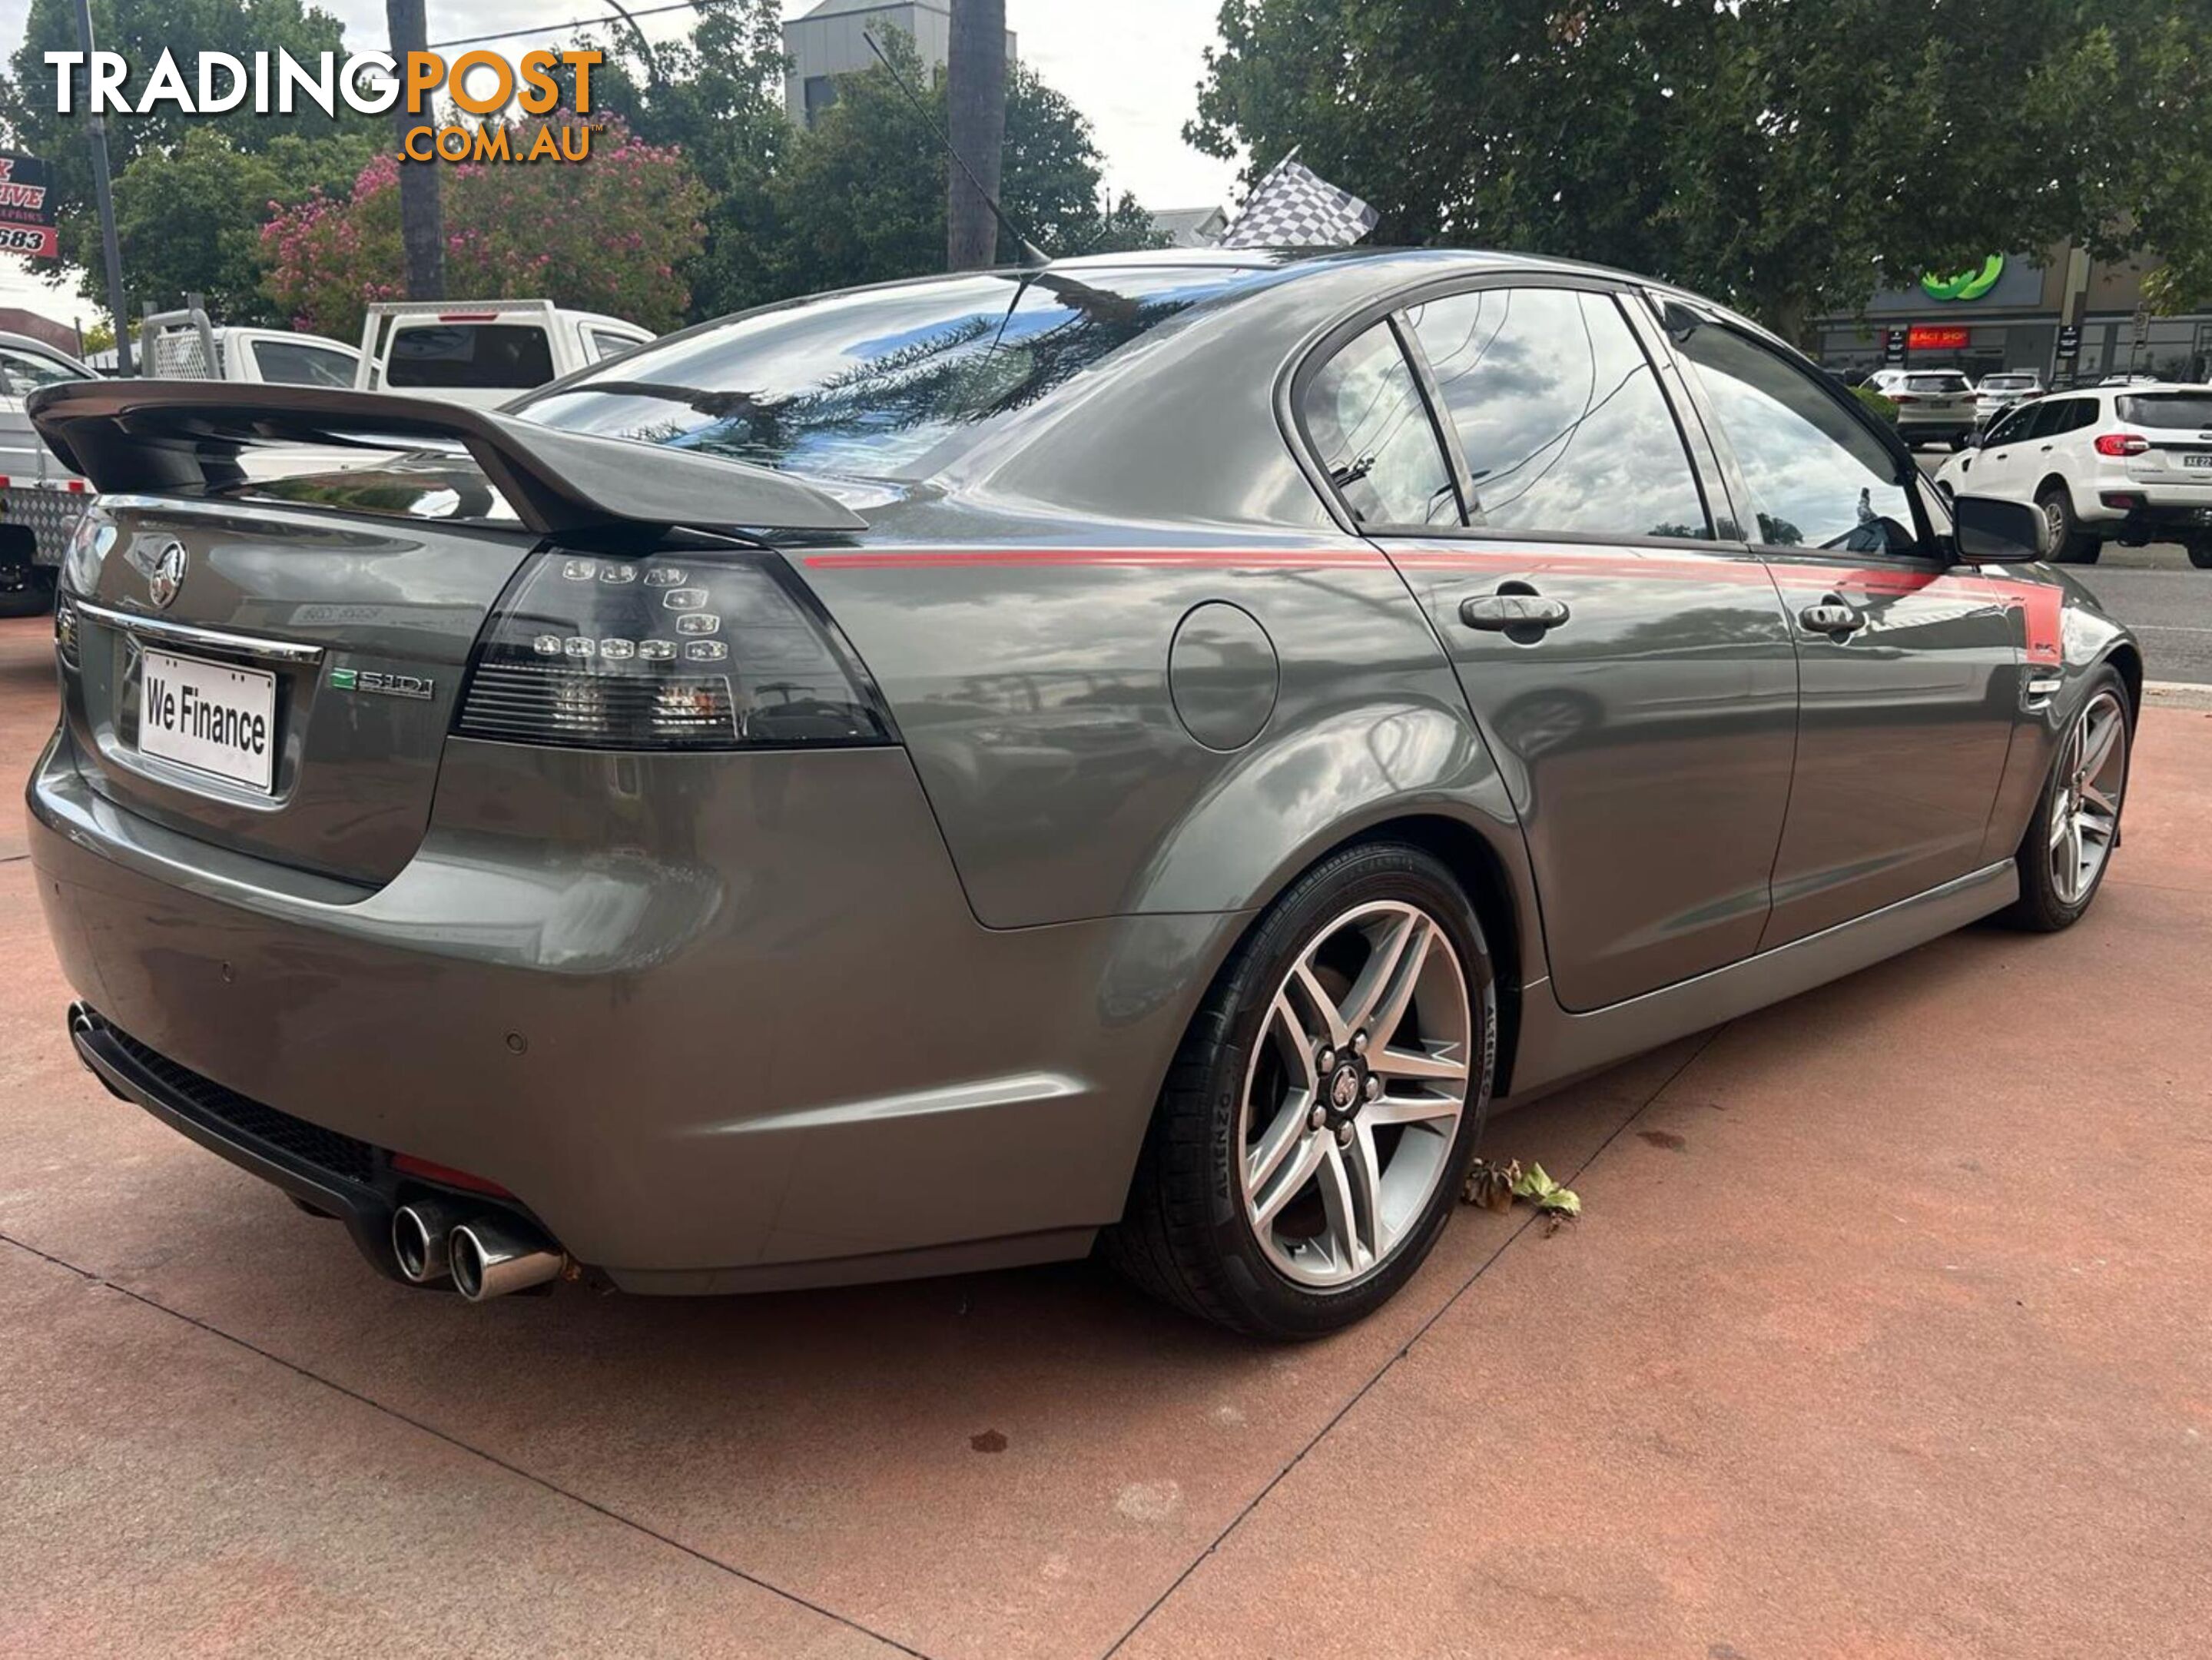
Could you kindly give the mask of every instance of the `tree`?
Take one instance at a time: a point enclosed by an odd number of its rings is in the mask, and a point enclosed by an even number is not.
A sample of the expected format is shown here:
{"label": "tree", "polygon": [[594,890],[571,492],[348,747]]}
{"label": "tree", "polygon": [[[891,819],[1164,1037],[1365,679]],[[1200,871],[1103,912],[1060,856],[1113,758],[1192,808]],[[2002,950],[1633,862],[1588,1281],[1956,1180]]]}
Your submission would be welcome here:
{"label": "tree", "polygon": [[143,153],[115,181],[115,200],[123,262],[138,298],[164,309],[195,292],[204,295],[212,315],[223,323],[266,325],[282,320],[260,288],[261,226],[272,214],[321,192],[345,190],[372,157],[368,140],[350,133],[317,139],[281,137],[259,151],[241,151],[219,127],[202,126],[189,131],[174,154]]}
{"label": "tree", "polygon": [[777,233],[769,182],[793,135],[782,104],[785,62],[779,15],[773,0],[699,0],[697,17],[686,40],[658,47],[652,67],[636,54],[633,39],[626,34],[596,43],[606,55],[592,81],[593,106],[619,112],[640,140],[678,149],[708,193],[702,246],[680,268],[697,316],[723,315],[777,296],[764,274],[764,248]]}
{"label": "tree", "polygon": [[[398,202],[407,299],[437,300],[445,298],[445,241],[442,220],[441,163],[434,160],[412,161],[402,151],[398,163]],[[385,0],[390,52],[398,63],[406,64],[410,54],[428,49],[424,0]],[[410,114],[404,95],[393,105],[394,137],[403,147],[408,131],[422,125],[427,111]]]}
{"label": "tree", "polygon": [[[927,119],[915,111],[886,69],[880,66],[839,79],[837,101],[818,115],[813,129],[794,134],[769,190],[775,234],[763,240],[768,275],[779,295],[940,271],[947,245],[947,162]],[[1109,218],[1101,216],[1099,157],[1088,124],[1069,102],[1024,67],[1010,73],[1000,190],[1007,214],[1042,250],[1056,257],[1161,244],[1141,206],[1126,196]],[[912,44],[895,30],[882,43],[911,85],[921,78]],[[941,122],[946,89],[942,80],[922,89],[923,106]],[[1012,264],[1018,251],[1002,235],[996,258]]]}
{"label": "tree", "polygon": [[2212,11],[2172,0],[1751,0],[1703,7],[1662,0],[1504,0],[1476,8],[1449,0],[1226,0],[1188,139],[1224,157],[1243,144],[1260,169],[1297,144],[1306,163],[1381,210],[1376,241],[1481,243],[1589,258],[1675,280],[1739,305],[1795,337],[1814,315],[1861,307],[1877,289],[1978,264],[1989,253],[2080,240],[2105,258],[2155,246],[2170,261],[2172,304],[2212,294],[2212,153],[2200,132],[2212,47]]}
{"label": "tree", "polygon": [[1004,0],[951,0],[949,56],[945,83],[946,131],[953,153],[963,165],[948,168],[946,269],[958,271],[983,268],[994,264],[1000,231],[992,204],[999,198],[1007,114]]}
{"label": "tree", "polygon": [[[343,27],[335,16],[296,0],[92,0],[98,48],[118,52],[143,76],[167,48],[175,48],[189,80],[196,52],[222,50],[252,64],[253,52],[286,50],[309,62],[321,51],[343,52]],[[16,147],[45,158],[50,163],[63,258],[87,269],[85,295],[99,297],[99,232],[93,211],[92,178],[82,116],[57,113],[52,70],[42,61],[45,52],[79,50],[73,0],[31,0],[21,43],[12,58],[13,75],[0,80],[0,113]],[[218,130],[240,154],[258,154],[283,138],[312,143],[372,131],[374,124],[339,102],[337,116],[328,119],[312,103],[288,119],[256,116],[251,97],[225,114],[185,117],[166,101],[143,115],[108,119],[111,168],[119,180],[141,157],[170,155],[192,131]],[[126,279],[135,289],[137,274],[126,265]]]}
{"label": "tree", "polygon": [[[675,152],[636,140],[617,119],[595,112],[588,119],[596,126],[588,163],[447,164],[445,275],[454,295],[466,298],[550,297],[560,305],[610,313],[659,331],[683,321],[689,297],[677,268],[696,254],[703,240],[704,192]],[[343,197],[321,193],[272,219],[261,234],[265,294],[301,328],[346,338],[359,332],[368,304],[402,297],[400,164],[389,152],[372,159]],[[521,155],[542,125],[577,121],[565,111],[516,125],[513,143]]]}

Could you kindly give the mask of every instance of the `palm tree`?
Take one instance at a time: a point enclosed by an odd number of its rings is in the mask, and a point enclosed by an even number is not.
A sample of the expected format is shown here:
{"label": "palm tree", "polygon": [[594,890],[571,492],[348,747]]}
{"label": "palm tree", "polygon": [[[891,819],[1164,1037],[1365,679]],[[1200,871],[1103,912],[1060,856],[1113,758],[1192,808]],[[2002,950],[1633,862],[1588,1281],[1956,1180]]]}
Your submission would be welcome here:
{"label": "palm tree", "polygon": [[967,166],[948,168],[948,270],[981,269],[997,263],[998,223],[990,204],[1000,190],[1006,119],[1005,0],[951,0],[948,73],[948,137],[955,153]]}
{"label": "palm tree", "polygon": [[[439,163],[408,161],[403,152],[398,171],[399,201],[408,298],[416,300],[444,299],[443,238]],[[404,76],[408,52],[427,50],[427,27],[424,0],[385,0],[391,52]],[[428,115],[410,116],[404,98],[393,106],[398,131],[403,143],[409,130],[428,120]]]}

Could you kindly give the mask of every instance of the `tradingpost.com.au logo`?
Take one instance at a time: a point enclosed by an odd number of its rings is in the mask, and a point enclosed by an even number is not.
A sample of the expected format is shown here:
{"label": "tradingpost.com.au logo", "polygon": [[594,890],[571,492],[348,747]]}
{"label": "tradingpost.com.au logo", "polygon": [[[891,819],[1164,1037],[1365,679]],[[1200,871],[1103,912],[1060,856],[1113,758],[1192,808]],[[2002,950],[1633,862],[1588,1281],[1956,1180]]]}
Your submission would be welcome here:
{"label": "tradingpost.com.au logo", "polygon": [[[471,51],[448,64],[438,52],[410,52],[403,61],[380,51],[339,57],[327,51],[305,63],[289,52],[256,51],[247,58],[220,51],[197,53],[196,72],[190,76],[167,49],[142,80],[122,54],[112,52],[50,51],[43,58],[54,72],[57,113],[70,117],[85,107],[100,115],[143,115],[171,109],[185,115],[219,115],[250,105],[257,115],[289,115],[312,108],[335,118],[341,103],[362,114],[387,114],[403,104],[407,114],[426,119],[400,134],[399,151],[410,161],[582,161],[588,159],[592,126],[580,122],[539,124],[526,139],[498,117],[513,105],[530,118],[547,115],[561,106],[564,89],[557,70],[573,77],[574,112],[581,117],[591,111],[591,70],[605,59],[600,51],[538,49],[514,60],[489,51]],[[452,104],[482,124],[437,123],[433,99],[441,87]]]}

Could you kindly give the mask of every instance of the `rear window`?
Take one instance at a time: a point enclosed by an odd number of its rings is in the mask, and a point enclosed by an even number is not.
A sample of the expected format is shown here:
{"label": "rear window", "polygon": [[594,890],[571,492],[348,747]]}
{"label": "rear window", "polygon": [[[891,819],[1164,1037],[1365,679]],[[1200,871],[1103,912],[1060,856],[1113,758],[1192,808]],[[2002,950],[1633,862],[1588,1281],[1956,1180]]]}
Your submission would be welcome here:
{"label": "rear window", "polygon": [[1915,373],[1906,375],[1906,386],[1909,391],[1931,392],[1966,392],[1970,388],[1963,374],[1956,373]]}
{"label": "rear window", "polygon": [[526,389],[544,385],[554,378],[550,344],[544,329],[535,324],[468,324],[403,326],[393,336],[385,383],[389,387]]}
{"label": "rear window", "polygon": [[530,402],[517,413],[550,427],[676,447],[782,470],[887,478],[925,477],[994,421],[1035,403],[1168,319],[1262,275],[1249,269],[1198,266],[988,273],[834,295],[743,317],[647,346]]}
{"label": "rear window", "polygon": [[1982,389],[2002,391],[2026,390],[2036,384],[2032,377],[2022,375],[1992,375],[1984,378],[1980,384]]}
{"label": "rear window", "polygon": [[2133,425],[2158,428],[2212,429],[2212,390],[2201,392],[2124,395],[2115,400],[2120,420]]}

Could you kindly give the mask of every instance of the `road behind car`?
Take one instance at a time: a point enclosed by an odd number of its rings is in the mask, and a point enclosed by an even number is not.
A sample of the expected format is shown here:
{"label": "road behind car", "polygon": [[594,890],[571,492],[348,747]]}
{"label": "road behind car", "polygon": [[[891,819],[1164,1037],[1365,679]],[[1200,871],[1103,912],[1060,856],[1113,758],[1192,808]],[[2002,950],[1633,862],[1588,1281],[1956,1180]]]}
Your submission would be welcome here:
{"label": "road behind car", "polygon": [[[2144,719],[2123,858],[2082,926],[2040,940],[1974,928],[1495,1120],[1488,1151],[1539,1160],[1582,1194],[1585,1219],[1557,1234],[1464,1207],[1404,1296],[1343,1337],[1291,1350],[1254,1347],[1150,1304],[1086,1267],[743,1299],[511,1298],[480,1309],[376,1280],[334,1228],[288,1225],[277,1195],[101,1092],[70,1055],[20,827],[0,827],[0,934],[12,946],[0,1074],[0,1652],[643,1653],[931,1657],[1892,1652],[1965,1656],[2101,1652],[2181,1657],[2212,1651],[2212,1608],[2175,1590],[2203,1579],[2212,1455],[2201,1311],[2212,1298],[2212,1042],[2201,976],[2212,946],[2212,714],[2157,708]],[[22,776],[52,722],[47,624],[0,624],[0,763]]]}

